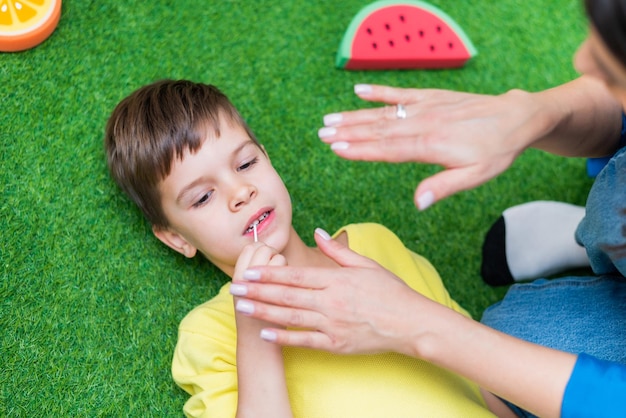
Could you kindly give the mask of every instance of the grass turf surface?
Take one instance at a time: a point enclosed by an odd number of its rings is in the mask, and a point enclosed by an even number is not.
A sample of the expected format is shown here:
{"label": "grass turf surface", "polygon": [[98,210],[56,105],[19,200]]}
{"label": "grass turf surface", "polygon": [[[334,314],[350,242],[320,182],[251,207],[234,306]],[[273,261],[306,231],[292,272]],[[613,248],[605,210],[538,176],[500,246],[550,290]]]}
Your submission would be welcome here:
{"label": "grass turf surface", "polygon": [[185,78],[216,84],[232,99],[267,148],[293,197],[295,227],[310,244],[315,226],[332,231],[348,222],[381,222],[397,233],[408,247],[428,257],[439,270],[452,295],[478,319],[485,308],[502,297],[505,289],[491,289],[479,279],[480,247],[487,228],[506,207],[531,200],[550,199],[583,204],[590,185],[582,159],[567,160],[536,151],[525,152],[508,172],[479,188],[450,198],[419,214],[411,201],[417,181],[437,171],[437,167],[413,164],[394,165],[343,161],[333,155],[315,134],[325,113],[370,106],[351,93],[354,83],[376,83],[410,87],[434,87],[495,94],[517,87],[535,91],[575,78],[570,59],[586,30],[578,0],[431,1],[455,19],[473,41],[480,54],[462,70],[347,72],[333,68],[335,52],[351,19],[368,1],[169,1],[81,2],[65,0],[57,31],[44,44],[23,53],[0,54],[0,74],[4,87],[0,92],[0,183],[3,189],[0,204],[0,352],[0,416],[179,416],[187,396],[172,383],[169,367],[179,321],[192,307],[211,297],[227,279],[205,261],[183,259],[154,239],[146,222],[107,177],[102,148],[103,126],[115,103],[139,86],[163,78]]}

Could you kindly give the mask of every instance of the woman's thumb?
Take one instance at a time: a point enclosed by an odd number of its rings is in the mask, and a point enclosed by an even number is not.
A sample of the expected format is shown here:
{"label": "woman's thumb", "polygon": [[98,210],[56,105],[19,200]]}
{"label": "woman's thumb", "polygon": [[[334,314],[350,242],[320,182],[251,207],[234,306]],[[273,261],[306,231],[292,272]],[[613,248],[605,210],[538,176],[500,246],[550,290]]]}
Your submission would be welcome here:
{"label": "woman's thumb", "polygon": [[354,252],[344,245],[336,240],[332,239],[330,235],[324,230],[318,227],[315,231],[315,240],[320,250],[327,256],[343,267],[371,267],[374,262],[373,261]]}

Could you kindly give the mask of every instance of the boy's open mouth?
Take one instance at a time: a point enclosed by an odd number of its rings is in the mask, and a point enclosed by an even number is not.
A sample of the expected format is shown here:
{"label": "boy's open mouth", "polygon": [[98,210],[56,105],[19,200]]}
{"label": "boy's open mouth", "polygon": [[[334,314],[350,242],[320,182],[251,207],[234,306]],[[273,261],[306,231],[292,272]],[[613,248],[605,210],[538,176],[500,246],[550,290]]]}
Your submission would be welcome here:
{"label": "boy's open mouth", "polygon": [[258,217],[258,218],[254,220],[244,232],[244,234],[247,234],[252,232],[254,228],[255,224],[257,226],[262,222],[269,216],[270,212],[271,211],[267,211],[263,213]]}

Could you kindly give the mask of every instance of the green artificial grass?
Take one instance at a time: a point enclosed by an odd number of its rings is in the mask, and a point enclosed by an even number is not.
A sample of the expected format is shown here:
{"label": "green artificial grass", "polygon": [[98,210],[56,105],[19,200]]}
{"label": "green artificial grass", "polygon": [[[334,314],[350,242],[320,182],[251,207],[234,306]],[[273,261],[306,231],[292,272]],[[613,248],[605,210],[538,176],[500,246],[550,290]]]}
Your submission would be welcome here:
{"label": "green artificial grass", "polygon": [[398,86],[445,88],[481,93],[500,93],[515,87],[536,91],[575,78],[570,59],[586,31],[578,0],[431,1],[458,21],[480,53],[464,69],[443,71],[408,71],[350,72],[334,69],[335,54],[350,20],[368,1],[279,0],[82,2],[65,0],[59,25],[50,39],[30,51],[0,55],[0,104],[0,182],[3,194],[0,203],[0,416],[179,416],[187,395],[173,384],[169,370],[179,322],[190,309],[211,297],[227,279],[203,259],[187,260],[158,243],[138,211],[116,188],[107,175],[102,148],[103,126],[116,103],[139,86],[163,78],[184,78],[216,84],[234,101],[266,147],[293,196],[295,227],[310,244],[315,226],[332,231],[349,222],[381,222],[397,233],[408,247],[428,257],[439,270],[452,295],[478,319],[485,308],[500,299],[505,291],[484,286],[479,276],[480,249],[484,233],[505,207],[532,200],[549,199],[583,204],[592,181],[586,177],[583,159],[562,159],[537,151],[525,152],[509,171],[482,187],[453,196],[420,214],[411,203],[417,181],[438,171],[437,167],[415,164],[398,165],[344,161],[336,157],[315,135],[325,113],[367,107],[351,92],[354,83],[378,83]]}

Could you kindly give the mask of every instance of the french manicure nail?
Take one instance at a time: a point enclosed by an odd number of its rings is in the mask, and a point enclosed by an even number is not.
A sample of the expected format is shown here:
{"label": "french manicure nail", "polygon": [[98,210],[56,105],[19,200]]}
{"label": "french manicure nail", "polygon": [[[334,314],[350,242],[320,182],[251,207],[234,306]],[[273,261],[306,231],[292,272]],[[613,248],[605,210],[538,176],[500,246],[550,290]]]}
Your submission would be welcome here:
{"label": "french manicure nail", "polygon": [[334,136],[336,133],[336,128],[332,127],[324,127],[320,129],[319,128],[318,134],[319,138],[326,138]]}
{"label": "french manicure nail", "polygon": [[242,276],[244,279],[249,280],[259,280],[261,276],[259,271],[257,270],[245,270]]}
{"label": "french manicure nail", "polygon": [[245,296],[247,293],[247,286],[240,284],[231,284],[230,287],[230,294],[234,295],[235,296]]}
{"label": "french manicure nail", "polygon": [[271,342],[272,342],[276,341],[277,337],[276,333],[273,331],[262,329],[260,333],[261,340],[262,339],[266,341]]}
{"label": "french manicure nail", "polygon": [[372,88],[371,85],[367,84],[356,84],[354,87],[354,92],[357,94],[368,94],[372,92]]}
{"label": "french manicure nail", "polygon": [[325,230],[320,228],[316,228],[315,231],[316,235],[317,234],[325,240],[327,241],[331,239],[331,236]]}
{"label": "french manicure nail", "polygon": [[236,310],[239,312],[246,314],[250,314],[254,313],[254,305],[250,302],[246,300],[238,300],[236,304]]}
{"label": "french manicure nail", "polygon": [[427,191],[418,196],[417,201],[417,206],[419,210],[424,210],[426,209],[434,203],[434,196],[433,192],[429,191]]}
{"label": "french manicure nail", "polygon": [[333,150],[345,150],[349,148],[349,144],[348,142],[338,141],[340,142],[335,142],[331,144],[330,148]]}
{"label": "french manicure nail", "polygon": [[338,123],[342,121],[343,117],[340,113],[332,113],[334,114],[329,114],[324,116],[323,120],[325,126],[330,127],[328,126],[333,126]]}

